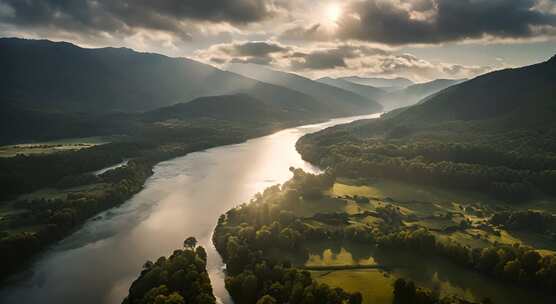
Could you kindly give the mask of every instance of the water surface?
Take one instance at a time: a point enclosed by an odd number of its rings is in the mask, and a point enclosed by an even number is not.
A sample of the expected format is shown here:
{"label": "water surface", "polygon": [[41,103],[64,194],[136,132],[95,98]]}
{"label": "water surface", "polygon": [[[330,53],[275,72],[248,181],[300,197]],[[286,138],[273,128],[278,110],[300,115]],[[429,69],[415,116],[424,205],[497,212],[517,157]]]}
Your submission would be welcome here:
{"label": "water surface", "polygon": [[121,303],[131,283],[138,275],[145,261],[168,255],[175,249],[181,247],[184,239],[189,236],[195,236],[208,252],[208,269],[216,296],[223,304],[231,302],[223,284],[222,262],[211,242],[212,232],[219,216],[235,205],[248,201],[253,195],[269,186],[283,182],[292,176],[288,169],[291,165],[312,172],[319,171],[301,159],[295,148],[295,142],[304,134],[315,132],[323,128],[364,118],[377,117],[379,114],[336,119],[329,122],[287,129],[271,135],[251,140],[241,144],[219,147],[163,162],[154,167],[154,176],[148,179],[143,190],[121,206],[107,211],[84,225],[81,229],[58,244],[38,258],[29,271],[21,275],[15,283],[0,290],[0,303],[55,303],[108,304]]}

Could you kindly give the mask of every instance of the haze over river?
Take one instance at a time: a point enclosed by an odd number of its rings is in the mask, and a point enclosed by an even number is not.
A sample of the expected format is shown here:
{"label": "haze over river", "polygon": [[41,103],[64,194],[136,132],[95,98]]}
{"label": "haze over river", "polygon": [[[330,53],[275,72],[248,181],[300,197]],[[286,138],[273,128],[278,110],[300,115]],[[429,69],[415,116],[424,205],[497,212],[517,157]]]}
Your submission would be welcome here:
{"label": "haze over river", "polygon": [[195,236],[208,252],[208,268],[216,297],[224,303],[232,302],[224,287],[221,258],[212,246],[211,237],[219,216],[236,205],[250,200],[253,195],[269,186],[284,182],[292,176],[288,169],[291,165],[313,173],[318,170],[302,160],[295,148],[296,141],[304,134],[315,132],[324,128],[358,119],[379,117],[375,114],[363,116],[334,119],[329,122],[287,129],[268,136],[253,139],[241,144],[219,147],[163,162],[155,166],[153,176],[147,181],[143,190],[121,206],[102,213],[38,258],[27,272],[20,275],[14,282],[0,291],[0,303],[51,303],[110,304],[121,303],[132,281],[137,278],[146,260],[154,260],[163,255],[167,256],[174,250],[181,247],[186,236]]}

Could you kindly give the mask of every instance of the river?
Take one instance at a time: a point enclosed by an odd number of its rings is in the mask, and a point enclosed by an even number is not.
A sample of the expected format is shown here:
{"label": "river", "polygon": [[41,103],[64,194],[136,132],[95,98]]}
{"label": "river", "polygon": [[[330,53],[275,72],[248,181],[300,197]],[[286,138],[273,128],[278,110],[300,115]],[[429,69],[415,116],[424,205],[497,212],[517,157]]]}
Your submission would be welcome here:
{"label": "river", "polygon": [[208,268],[215,294],[221,303],[232,303],[224,287],[223,264],[211,241],[212,232],[220,215],[236,205],[248,201],[253,195],[269,186],[283,182],[290,178],[291,172],[287,169],[292,166],[316,173],[318,169],[303,161],[295,149],[295,143],[302,136],[331,126],[365,118],[376,118],[379,114],[361,116],[334,119],[327,122],[288,129],[239,144],[219,147],[162,162],[154,167],[154,175],[148,179],[143,190],[119,207],[104,212],[84,224],[82,228],[37,258],[29,270],[21,274],[9,285],[0,290],[0,303],[8,304],[45,303],[116,304],[123,300],[132,281],[137,278],[146,260],[156,260],[159,256],[168,255],[175,249],[181,247],[186,236],[195,236],[208,252]]}

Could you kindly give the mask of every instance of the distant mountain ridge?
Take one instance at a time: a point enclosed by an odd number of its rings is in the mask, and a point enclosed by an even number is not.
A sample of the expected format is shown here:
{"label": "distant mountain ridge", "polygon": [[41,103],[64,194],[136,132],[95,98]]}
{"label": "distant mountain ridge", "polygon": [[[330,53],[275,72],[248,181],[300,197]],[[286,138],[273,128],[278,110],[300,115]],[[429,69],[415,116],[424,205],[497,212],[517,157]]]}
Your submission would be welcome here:
{"label": "distant mountain ridge", "polygon": [[369,98],[341,88],[322,83],[297,75],[289,73],[277,71],[264,67],[252,64],[232,64],[227,67],[227,70],[238,74],[272,84],[285,87],[302,93],[311,96],[315,99],[326,104],[331,107],[340,107],[355,114],[359,111],[360,113],[367,112],[365,113],[379,112],[382,110],[382,106],[374,100]]}
{"label": "distant mountain ridge", "polygon": [[361,96],[366,97],[372,100],[378,101],[380,104],[380,99],[388,93],[385,90],[368,85],[363,85],[351,82],[341,79],[336,79],[329,77],[324,77],[316,80],[318,82],[319,82],[353,92]]}
{"label": "distant mountain ridge", "polygon": [[409,86],[415,83],[407,78],[400,77],[392,78],[368,77],[352,76],[347,77],[343,77],[339,78],[339,79],[351,82],[358,84],[367,85],[379,88],[385,88],[396,87],[401,88]]}
{"label": "distant mountain ridge", "polygon": [[319,82],[338,87],[355,93],[362,96],[375,100],[381,104],[385,110],[390,110],[413,105],[455,84],[465,81],[464,79],[457,80],[447,79],[437,79],[429,82],[412,84],[406,87],[399,88],[395,87],[388,87],[387,89],[374,87],[369,85],[359,84],[345,80],[345,78],[340,78],[336,79],[328,77],[324,77],[317,80]]}
{"label": "distant mountain ridge", "polygon": [[415,104],[420,103],[445,89],[462,82],[466,79],[437,79],[429,82],[414,84],[402,89],[394,91],[384,95],[380,100],[381,104],[387,109],[393,109],[403,107],[411,106]]}

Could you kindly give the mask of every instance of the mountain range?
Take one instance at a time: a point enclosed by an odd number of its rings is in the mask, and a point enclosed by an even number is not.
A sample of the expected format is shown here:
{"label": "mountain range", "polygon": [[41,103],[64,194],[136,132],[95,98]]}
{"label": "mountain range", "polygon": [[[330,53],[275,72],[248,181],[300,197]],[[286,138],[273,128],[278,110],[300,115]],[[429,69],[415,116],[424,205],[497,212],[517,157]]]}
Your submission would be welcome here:
{"label": "mountain range", "polygon": [[366,107],[376,112],[382,110],[382,106],[369,96],[364,96],[343,88],[338,87],[315,81],[295,74],[277,71],[259,65],[251,64],[230,64],[226,69],[232,72],[268,83],[289,88],[313,97],[318,100],[333,108],[338,107],[342,107],[348,111],[356,111],[362,107]]}
{"label": "mountain range", "polygon": [[412,84],[406,87],[396,87],[380,88],[369,85],[360,84],[346,80],[355,78],[336,78],[325,77],[316,80],[316,81],[344,89],[369,98],[375,100],[381,104],[385,110],[392,110],[398,108],[410,106],[422,101],[428,97],[449,87],[455,84],[465,81],[464,79],[459,80],[445,79],[437,79],[429,82]]}
{"label": "mountain range", "polygon": [[[227,114],[232,118],[233,103],[243,102],[236,107],[246,106],[253,117],[268,117],[271,112],[276,120],[289,121],[312,121],[336,117],[378,112],[383,110],[378,103],[348,91],[284,73],[279,75],[291,76],[292,81],[260,81],[185,58],[174,58],[152,53],[141,53],[125,48],[85,49],[69,43],[11,38],[0,38],[0,97],[1,121],[0,143],[81,135],[106,128],[97,123],[113,117],[117,113],[129,114],[146,112],[187,102],[201,97],[228,96],[226,103],[220,98],[208,98],[197,100],[199,104],[216,100],[221,109],[214,105],[195,108],[197,115],[218,116],[223,120]],[[177,105],[174,111],[190,108]]]}
{"label": "mountain range", "polygon": [[339,78],[339,79],[347,81],[358,84],[366,85],[384,89],[389,90],[403,88],[414,84],[414,82],[406,78],[401,77],[391,78],[369,77],[351,76]]}

